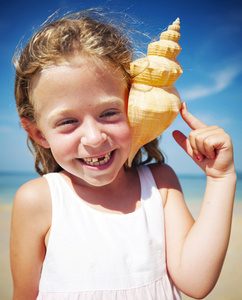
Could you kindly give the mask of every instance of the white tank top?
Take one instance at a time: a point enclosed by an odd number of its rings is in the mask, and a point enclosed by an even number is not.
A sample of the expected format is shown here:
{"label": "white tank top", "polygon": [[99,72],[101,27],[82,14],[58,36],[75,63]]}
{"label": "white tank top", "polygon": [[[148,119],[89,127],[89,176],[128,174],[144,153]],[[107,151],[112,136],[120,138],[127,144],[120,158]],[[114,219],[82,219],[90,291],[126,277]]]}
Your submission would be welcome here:
{"label": "white tank top", "polygon": [[52,225],[46,254],[40,279],[38,300],[43,299],[78,299],[82,300],[96,299],[111,300],[136,299],[153,300],[166,299],[180,299],[180,294],[169,278],[166,267],[163,207],[162,200],[151,172],[147,166],[139,166],[138,170],[141,186],[141,207],[134,212],[122,215],[100,212],[90,207],[75,193],[60,174],[52,173],[45,175],[50,187],[52,202]]}

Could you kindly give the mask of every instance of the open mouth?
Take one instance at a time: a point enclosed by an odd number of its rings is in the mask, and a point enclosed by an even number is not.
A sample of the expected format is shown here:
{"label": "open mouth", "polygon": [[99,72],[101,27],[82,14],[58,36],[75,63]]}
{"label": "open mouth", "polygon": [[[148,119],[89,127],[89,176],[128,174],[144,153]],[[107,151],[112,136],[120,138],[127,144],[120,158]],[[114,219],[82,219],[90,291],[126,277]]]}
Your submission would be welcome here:
{"label": "open mouth", "polygon": [[111,158],[113,152],[110,152],[106,154],[104,155],[106,156],[100,157],[85,158],[81,159],[81,160],[88,165],[93,166],[97,166],[106,164]]}

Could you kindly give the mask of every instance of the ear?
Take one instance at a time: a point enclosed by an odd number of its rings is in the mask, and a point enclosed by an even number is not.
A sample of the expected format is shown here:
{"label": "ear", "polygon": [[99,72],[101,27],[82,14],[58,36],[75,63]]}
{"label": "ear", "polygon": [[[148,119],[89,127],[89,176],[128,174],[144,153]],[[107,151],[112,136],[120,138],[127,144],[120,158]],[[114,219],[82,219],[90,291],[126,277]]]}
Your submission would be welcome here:
{"label": "ear", "polygon": [[48,142],[40,130],[35,123],[31,122],[29,119],[25,118],[21,118],[21,123],[23,127],[28,134],[36,143],[45,148],[50,148],[50,146]]}

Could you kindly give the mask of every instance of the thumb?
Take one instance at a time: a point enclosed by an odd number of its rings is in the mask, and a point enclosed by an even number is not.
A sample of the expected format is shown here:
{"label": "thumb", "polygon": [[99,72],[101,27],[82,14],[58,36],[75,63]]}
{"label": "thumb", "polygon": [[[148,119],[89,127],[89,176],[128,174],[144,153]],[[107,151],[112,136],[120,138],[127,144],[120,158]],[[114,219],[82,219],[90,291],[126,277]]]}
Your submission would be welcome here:
{"label": "thumb", "polygon": [[189,139],[181,132],[177,130],[176,129],[173,133],[173,137],[175,140],[183,149],[190,157],[193,157],[193,151],[191,147]]}

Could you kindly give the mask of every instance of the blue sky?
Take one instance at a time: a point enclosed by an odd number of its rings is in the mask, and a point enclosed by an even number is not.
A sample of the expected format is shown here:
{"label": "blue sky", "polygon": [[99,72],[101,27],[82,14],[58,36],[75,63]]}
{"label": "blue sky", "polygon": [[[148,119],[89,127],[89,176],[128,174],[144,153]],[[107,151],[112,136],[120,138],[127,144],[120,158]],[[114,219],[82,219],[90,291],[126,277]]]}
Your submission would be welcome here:
{"label": "blue sky", "polygon": [[[115,11],[122,11],[137,18],[140,22],[138,29],[150,33],[151,37],[156,36],[179,16],[181,20],[181,37],[179,42],[182,47],[182,51],[178,57],[184,72],[175,84],[183,101],[186,101],[190,111],[208,125],[218,125],[231,135],[234,145],[236,170],[242,172],[242,141],[241,136],[242,122],[242,4],[240,0],[225,1],[221,0],[188,1],[176,0],[171,1],[155,0],[145,1],[141,0],[99,1],[43,0],[38,2],[32,1],[14,1],[8,0],[1,4],[0,17],[0,67],[1,71],[0,90],[0,171],[34,171],[33,159],[26,145],[26,133],[20,128],[13,95],[14,73],[11,63],[12,58],[19,41],[25,42],[40,24],[59,8],[64,8],[65,12],[69,10],[80,10],[98,6],[106,6]],[[167,162],[179,173],[202,173],[199,169],[175,142],[171,135],[173,130],[178,129],[188,135],[189,129],[179,116],[168,130],[162,135],[161,146],[167,157]]]}

